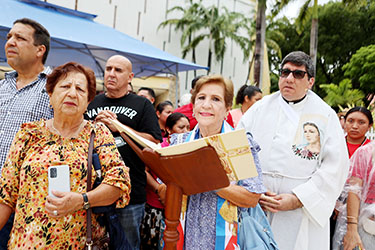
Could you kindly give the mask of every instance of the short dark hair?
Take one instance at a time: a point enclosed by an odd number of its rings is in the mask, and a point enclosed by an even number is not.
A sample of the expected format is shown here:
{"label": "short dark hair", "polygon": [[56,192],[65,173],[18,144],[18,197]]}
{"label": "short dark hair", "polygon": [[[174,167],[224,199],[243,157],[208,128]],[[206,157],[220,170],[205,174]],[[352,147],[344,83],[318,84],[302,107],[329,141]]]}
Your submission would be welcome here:
{"label": "short dark hair", "polygon": [[44,45],[46,49],[42,59],[42,63],[45,64],[50,48],[50,35],[47,29],[39,23],[31,19],[27,18],[21,18],[23,19],[18,19],[12,24],[20,23],[22,24],[31,26],[34,30],[34,36],[33,34],[34,44],[35,46],[40,45]]}
{"label": "short dark hair", "polygon": [[236,104],[241,104],[244,102],[245,96],[248,96],[249,100],[250,99],[258,93],[262,93],[261,89],[255,86],[244,84],[238,91],[236,97]]}
{"label": "short dark hair", "polygon": [[156,98],[155,91],[151,88],[146,87],[143,87],[139,88],[138,92],[142,90],[146,90],[149,94],[151,96],[155,99]]}
{"label": "short dark hair", "polygon": [[190,123],[190,121],[188,117],[184,114],[177,112],[175,113],[170,114],[166,120],[166,122],[165,127],[171,130],[172,130],[173,126],[182,118],[186,118],[189,123]]}
{"label": "short dark hair", "polygon": [[194,89],[195,86],[197,81],[202,77],[205,75],[200,75],[198,76],[197,76],[192,80],[191,85],[191,89]]}
{"label": "short dark hair", "polygon": [[78,72],[84,74],[87,80],[88,86],[87,84],[88,92],[88,102],[91,102],[94,98],[96,94],[96,79],[93,70],[78,63],[74,62],[69,62],[55,68],[52,72],[52,73],[48,75],[47,80],[46,86],[46,90],[48,94],[52,94],[56,85],[60,80],[65,78],[66,76],[67,78],[68,73],[74,72]]}
{"label": "short dark hair", "polygon": [[315,77],[315,71],[311,57],[305,53],[301,51],[296,51],[289,53],[282,61],[281,66],[281,70],[285,64],[289,62],[295,65],[300,66],[305,66],[308,77],[309,80],[311,77]]}
{"label": "short dark hair", "polygon": [[365,115],[368,119],[369,123],[369,125],[372,125],[373,123],[373,118],[371,112],[371,111],[364,107],[358,106],[352,108],[345,114],[344,118],[346,122],[347,117],[352,113],[356,112],[360,112]]}
{"label": "short dark hair", "polygon": [[173,105],[171,101],[167,100],[165,101],[164,101],[160,103],[156,106],[156,111],[159,111],[157,112],[162,113],[165,107],[168,106],[172,106],[173,108]]}

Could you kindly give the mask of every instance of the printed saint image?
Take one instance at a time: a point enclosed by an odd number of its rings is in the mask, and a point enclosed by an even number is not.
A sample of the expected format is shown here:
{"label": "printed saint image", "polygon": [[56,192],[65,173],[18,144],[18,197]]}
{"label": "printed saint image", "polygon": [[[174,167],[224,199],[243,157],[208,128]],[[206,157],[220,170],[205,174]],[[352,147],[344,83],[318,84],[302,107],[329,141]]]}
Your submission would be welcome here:
{"label": "printed saint image", "polygon": [[317,125],[311,122],[307,122],[303,124],[303,130],[304,140],[305,142],[301,144],[292,146],[294,153],[302,158],[310,160],[314,160],[318,158],[320,151],[321,146],[320,141],[320,134],[319,129]]}
{"label": "printed saint image", "polygon": [[323,145],[324,137],[323,132],[327,124],[327,118],[324,117],[318,114],[303,114],[300,118],[297,128],[294,140],[292,144],[292,149],[294,154],[299,157],[305,160],[318,160],[319,158],[321,149]]}

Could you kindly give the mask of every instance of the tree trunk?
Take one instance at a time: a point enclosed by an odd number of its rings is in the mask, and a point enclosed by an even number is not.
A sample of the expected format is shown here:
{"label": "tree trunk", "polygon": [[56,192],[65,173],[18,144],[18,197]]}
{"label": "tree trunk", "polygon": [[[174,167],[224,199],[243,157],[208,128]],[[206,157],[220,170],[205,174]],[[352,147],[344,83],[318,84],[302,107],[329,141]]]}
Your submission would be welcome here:
{"label": "tree trunk", "polygon": [[222,76],[223,72],[223,64],[224,58],[221,59],[220,73]]}
{"label": "tree trunk", "polygon": [[208,68],[207,75],[209,75],[211,68],[211,63],[212,53],[211,48],[209,48],[208,55],[208,62],[207,66]]}
{"label": "tree trunk", "polygon": [[209,30],[210,34],[209,35],[209,43],[208,60],[208,68],[207,75],[209,75],[211,68],[212,49],[212,33],[213,27],[212,29],[213,22],[214,10],[212,7],[211,9],[210,25]]}
{"label": "tree trunk", "polygon": [[[195,48],[193,48],[192,51],[192,59],[193,63],[196,63],[196,57]],[[191,33],[189,36],[189,45],[191,42]],[[194,79],[196,76],[196,70],[194,70]]]}
{"label": "tree trunk", "polygon": [[315,74],[316,76],[316,67],[317,57],[318,37],[318,0],[314,0],[313,13],[311,28],[310,39],[310,56],[313,62],[313,66]]}
{"label": "tree trunk", "polygon": [[255,86],[256,86],[260,87],[262,79],[263,57],[264,46],[265,34],[265,15],[266,5],[265,1],[258,1],[257,15],[256,22],[256,38],[255,47],[254,74],[254,78]]}
{"label": "tree trunk", "polygon": [[313,18],[312,21],[311,31],[310,36],[310,57],[312,58],[314,70],[314,71],[316,75],[316,68],[317,56],[318,38],[318,19]]}
{"label": "tree trunk", "polygon": [[250,78],[251,68],[254,62],[255,58],[255,54],[254,52],[251,60],[250,62],[249,60],[249,65],[248,70],[247,77],[245,82],[250,82],[251,84]]}

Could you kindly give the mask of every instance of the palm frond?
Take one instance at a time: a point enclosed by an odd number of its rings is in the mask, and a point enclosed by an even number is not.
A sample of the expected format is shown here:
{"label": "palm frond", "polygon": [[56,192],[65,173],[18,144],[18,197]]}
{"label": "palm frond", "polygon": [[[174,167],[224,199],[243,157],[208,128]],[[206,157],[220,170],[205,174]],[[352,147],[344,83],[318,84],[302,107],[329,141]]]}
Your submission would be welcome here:
{"label": "palm frond", "polygon": [[312,14],[312,11],[310,7],[309,7],[311,0],[307,0],[303,5],[300,10],[295,22],[296,28],[297,33],[300,35],[303,31],[307,23],[310,19]]}

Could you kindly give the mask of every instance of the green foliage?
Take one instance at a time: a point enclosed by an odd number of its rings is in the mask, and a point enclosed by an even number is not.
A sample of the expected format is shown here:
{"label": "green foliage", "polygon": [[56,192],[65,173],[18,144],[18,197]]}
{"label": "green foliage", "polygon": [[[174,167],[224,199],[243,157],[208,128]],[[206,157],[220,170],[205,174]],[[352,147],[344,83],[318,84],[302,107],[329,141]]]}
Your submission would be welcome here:
{"label": "green foliage", "polygon": [[[317,64],[314,91],[323,97],[326,93],[320,87],[321,84],[330,83],[338,84],[347,77],[344,76],[343,66],[350,61],[351,56],[360,48],[374,43],[375,39],[375,1],[370,1],[369,5],[353,6],[347,6],[340,2],[331,2],[319,7],[318,11],[319,15],[319,28]],[[300,36],[296,31],[296,24],[284,18],[275,21],[273,28],[279,31],[285,35],[285,40],[275,38],[275,40],[280,46],[283,57],[289,53],[296,50],[300,50],[309,53],[311,18],[306,24],[306,26]],[[274,54],[270,54],[270,68],[273,72],[277,73],[282,58]],[[353,87],[355,89],[360,87],[358,82],[352,81]],[[366,96],[371,93],[365,89],[362,89]]]}
{"label": "green foliage", "polygon": [[[189,0],[190,4],[186,9],[179,6],[174,7],[168,10],[168,13],[173,12],[178,12],[182,13],[182,18],[169,19],[163,22],[159,26],[160,29],[170,25],[174,26],[176,31],[182,31],[181,41],[182,53],[183,59],[191,51],[194,53],[196,47],[203,41],[209,41],[209,48],[208,55],[209,59],[213,49],[215,55],[215,59],[219,61],[223,60],[227,47],[227,38],[232,39],[242,50],[244,54],[243,60],[247,62],[253,42],[250,38],[253,32],[252,29],[252,20],[241,13],[233,12],[229,11],[227,8],[223,7],[220,10],[215,6],[206,7],[202,5],[201,1],[195,3],[193,0]],[[245,30],[246,36],[239,35]],[[210,66],[210,61],[208,63]]]}
{"label": "green foliage", "polygon": [[180,42],[182,49],[183,47],[182,54],[183,58],[185,58],[188,52],[192,50],[193,62],[195,62],[195,49],[200,41],[197,40],[193,42],[192,41],[194,34],[202,28],[202,17],[204,13],[205,9],[201,2],[202,1],[197,2],[193,2],[193,0],[189,0],[190,4],[189,8],[184,8],[180,6],[176,6],[168,10],[167,13],[178,12],[182,14],[182,17],[180,18],[167,19],[167,20],[159,24],[158,29],[163,28],[170,25],[173,26],[175,31],[181,31],[182,33]]}
{"label": "green foliage", "polygon": [[307,0],[302,6],[300,9],[299,13],[295,22],[296,26],[296,30],[298,34],[301,34],[308,23],[311,23],[312,13],[313,15],[312,8],[309,7],[311,0]]}
{"label": "green foliage", "polygon": [[275,54],[277,57],[282,58],[282,53],[281,48],[279,45],[278,41],[282,41],[286,39],[286,37],[284,33],[280,31],[277,27],[279,23],[277,21],[275,22],[272,21],[272,18],[268,18],[269,23],[266,28],[266,34],[265,41],[267,45],[268,53],[271,54]]}
{"label": "green foliage", "polygon": [[365,91],[371,93],[375,92],[375,44],[360,48],[351,58],[350,62],[344,65],[343,70],[345,71],[344,76],[351,78],[352,82],[358,86],[359,84],[360,89],[367,90]]}
{"label": "green foliage", "polygon": [[[271,37],[274,42],[278,45],[280,49],[280,53],[276,53],[269,49],[268,54],[269,52],[269,57],[270,69],[276,74],[278,74],[279,66],[284,56],[293,51],[297,50],[308,51],[308,40],[305,44],[306,41],[302,39],[303,34],[300,35],[297,33],[295,24],[292,23],[285,17],[274,21],[269,24],[267,28],[266,35]],[[275,35],[277,34],[282,34],[282,36]]]}
{"label": "green foliage", "polygon": [[340,106],[347,106],[353,104],[361,106],[363,106],[363,102],[364,94],[361,90],[356,89],[352,89],[352,85],[350,80],[348,79],[344,79],[337,85],[332,83],[330,84],[321,84],[320,87],[325,91],[327,95],[324,97],[324,101],[329,105],[334,108],[338,108]]}

